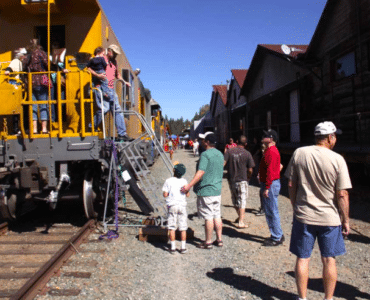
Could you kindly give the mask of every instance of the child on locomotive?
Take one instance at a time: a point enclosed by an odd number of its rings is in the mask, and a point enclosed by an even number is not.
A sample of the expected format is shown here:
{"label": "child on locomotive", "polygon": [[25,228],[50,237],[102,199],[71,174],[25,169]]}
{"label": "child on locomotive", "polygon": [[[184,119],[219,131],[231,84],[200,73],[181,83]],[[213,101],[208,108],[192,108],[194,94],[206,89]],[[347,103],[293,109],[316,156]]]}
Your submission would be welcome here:
{"label": "child on locomotive", "polygon": [[[96,57],[91,58],[88,64],[87,63],[87,68],[90,68],[98,74],[102,74],[106,75],[107,62],[106,61],[104,57],[104,48],[102,47],[97,47],[94,51],[94,56]],[[110,95],[111,90],[108,86],[108,82],[107,78],[103,79],[100,79],[96,77],[93,77],[93,82],[95,87],[100,88],[102,92],[104,97],[108,98]]]}

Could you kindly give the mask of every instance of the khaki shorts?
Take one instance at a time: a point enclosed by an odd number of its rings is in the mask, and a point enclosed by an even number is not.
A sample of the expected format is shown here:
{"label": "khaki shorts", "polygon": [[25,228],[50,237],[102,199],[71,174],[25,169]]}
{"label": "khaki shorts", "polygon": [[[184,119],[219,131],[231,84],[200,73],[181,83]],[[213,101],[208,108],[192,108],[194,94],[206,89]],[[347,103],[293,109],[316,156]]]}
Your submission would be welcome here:
{"label": "khaki shorts", "polygon": [[244,209],[246,208],[246,201],[248,197],[248,186],[249,186],[247,181],[235,182],[230,181],[230,187],[232,198],[233,205],[236,207]]}
{"label": "khaki shorts", "polygon": [[168,229],[172,230],[176,230],[177,228],[181,231],[184,231],[188,229],[187,222],[187,214],[186,207],[181,205],[177,205],[173,206],[168,207]]}
{"label": "khaki shorts", "polygon": [[199,217],[201,217],[206,220],[212,219],[221,218],[221,195],[217,196],[210,196],[206,197],[200,196],[197,197],[197,205],[198,213]]}

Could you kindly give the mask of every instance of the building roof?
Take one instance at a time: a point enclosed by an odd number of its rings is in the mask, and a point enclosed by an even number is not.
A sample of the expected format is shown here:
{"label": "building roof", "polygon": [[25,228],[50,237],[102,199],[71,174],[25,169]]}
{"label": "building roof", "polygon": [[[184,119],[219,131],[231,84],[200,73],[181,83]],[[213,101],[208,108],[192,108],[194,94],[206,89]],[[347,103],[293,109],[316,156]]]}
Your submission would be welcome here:
{"label": "building roof", "polygon": [[266,55],[273,55],[286,61],[293,63],[301,56],[303,57],[309,45],[286,45],[293,51],[288,55],[283,52],[282,47],[283,44],[258,44],[250,65],[248,72],[241,89],[241,94],[244,94],[247,88],[252,85],[255,78],[255,74],[258,70]]}
{"label": "building roof", "polygon": [[335,5],[339,4],[339,1],[329,0],[328,0],[324,8],[319,21],[317,25],[314,33],[309,44],[306,55],[306,59],[309,59],[312,54],[313,51],[314,53],[314,48],[320,43],[321,39],[321,35],[325,32],[326,26],[329,22],[331,18],[332,11],[334,10]]}
{"label": "building roof", "polygon": [[[290,54],[286,56],[289,56],[295,58],[300,54],[304,54],[307,51],[308,45],[287,45],[291,50]],[[286,55],[283,51],[282,49],[282,45],[284,44],[262,44],[258,45],[260,46],[278,53]]]}
{"label": "building roof", "polygon": [[224,105],[226,106],[227,102],[227,85],[213,85],[214,92],[219,94]]}
{"label": "building roof", "polygon": [[233,69],[231,70],[232,74],[236,80],[240,88],[242,87],[246,76],[248,71],[247,69]]}

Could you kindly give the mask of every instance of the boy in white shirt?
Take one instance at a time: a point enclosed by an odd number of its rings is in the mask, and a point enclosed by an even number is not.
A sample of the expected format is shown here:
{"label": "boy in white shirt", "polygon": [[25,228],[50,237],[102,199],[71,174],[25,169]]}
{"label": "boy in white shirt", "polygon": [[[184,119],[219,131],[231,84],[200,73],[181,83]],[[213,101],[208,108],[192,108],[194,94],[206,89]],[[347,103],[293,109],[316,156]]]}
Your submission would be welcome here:
{"label": "boy in white shirt", "polygon": [[186,245],[187,216],[186,205],[186,197],[190,196],[189,192],[185,194],[181,193],[180,188],[187,184],[187,180],[181,177],[185,174],[186,170],[185,166],[182,164],[176,164],[174,167],[174,176],[167,179],[164,184],[162,189],[163,195],[166,199],[166,202],[168,210],[168,223],[169,235],[171,246],[170,253],[174,254],[176,252],[175,237],[175,233],[177,226],[181,234],[181,248],[180,253],[183,254],[187,252]]}

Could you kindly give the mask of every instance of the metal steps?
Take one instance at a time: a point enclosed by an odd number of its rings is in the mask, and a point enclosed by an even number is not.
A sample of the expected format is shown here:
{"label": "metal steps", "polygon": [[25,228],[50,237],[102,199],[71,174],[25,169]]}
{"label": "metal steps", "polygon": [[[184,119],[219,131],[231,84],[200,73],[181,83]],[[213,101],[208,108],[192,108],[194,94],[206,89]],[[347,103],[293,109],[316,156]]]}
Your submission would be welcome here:
{"label": "metal steps", "polygon": [[[154,151],[158,153],[169,173],[169,176],[172,175],[173,165],[169,158],[166,154],[160,142],[155,135],[151,127],[146,120],[143,115],[133,111],[123,109],[124,115],[135,116],[140,122],[145,131],[144,133],[132,142],[115,142],[114,144],[117,154],[117,164],[115,161],[114,155],[111,156],[108,185],[108,187],[111,177],[116,178],[116,174],[122,174],[122,171],[127,171],[136,178],[136,182],[132,182],[133,179],[128,180],[137,187],[146,194],[141,196],[146,204],[145,208],[150,209],[152,205],[156,217],[159,217],[161,221],[161,226],[167,219],[167,213],[166,204],[161,191],[161,186],[155,179],[150,171],[141,154],[139,145],[143,139],[147,139],[149,138]],[[108,190],[106,199],[104,217],[103,221],[105,230],[108,225],[106,221],[106,210],[108,199],[108,195],[109,191]],[[121,186],[127,183],[122,180],[122,176],[120,176],[118,184]],[[136,196],[141,193],[135,189],[135,194]],[[124,83],[124,95],[126,95],[126,86]],[[125,100],[123,107],[124,109],[126,106]],[[115,127],[113,131],[115,133]]]}

